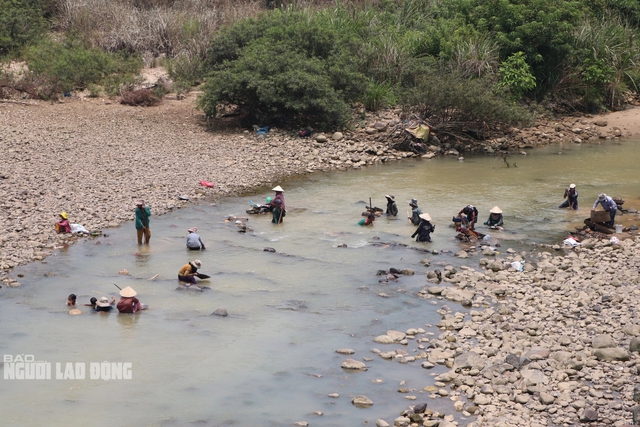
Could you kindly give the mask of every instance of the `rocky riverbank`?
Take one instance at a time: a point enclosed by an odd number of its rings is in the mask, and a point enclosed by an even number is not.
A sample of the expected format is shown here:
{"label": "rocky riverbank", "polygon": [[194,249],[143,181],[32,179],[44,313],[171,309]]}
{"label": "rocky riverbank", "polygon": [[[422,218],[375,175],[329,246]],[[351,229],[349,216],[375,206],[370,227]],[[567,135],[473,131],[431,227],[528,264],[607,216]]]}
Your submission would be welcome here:
{"label": "rocky riverbank", "polygon": [[[0,204],[6,214],[0,220],[0,225],[4,231],[0,236],[0,280],[4,285],[19,286],[19,282],[9,274],[17,266],[46,257],[55,249],[80,237],[55,234],[54,227],[59,212],[68,212],[71,223],[78,223],[95,233],[133,219],[134,200],[142,198],[146,200],[155,216],[190,204],[178,198],[186,195],[191,201],[216,199],[223,196],[240,194],[262,186],[269,186],[288,176],[335,169],[342,170],[419,156],[411,152],[399,151],[393,148],[404,135],[404,123],[398,119],[399,110],[367,116],[353,131],[300,138],[297,134],[273,129],[266,135],[259,136],[247,131],[208,131],[203,115],[194,108],[195,94],[181,100],[167,99],[159,107],[147,108],[126,107],[103,99],[75,98],[56,103],[0,102],[0,141],[2,145],[0,169]],[[524,130],[511,129],[490,140],[472,145],[432,141],[423,157],[429,158],[442,154],[459,155],[467,151],[476,151],[521,150],[562,140],[578,143],[633,134],[633,128],[600,126],[605,122],[595,123],[597,118],[570,119],[560,123],[542,122],[536,127]],[[206,188],[199,185],[201,179],[215,182],[215,188]]]}
{"label": "rocky riverbank", "polygon": [[[435,369],[439,366],[448,368],[447,372],[435,374],[435,386],[427,385],[426,375],[417,373],[398,391],[417,402],[394,421],[378,420],[377,425],[448,427],[463,425],[470,427],[498,426],[505,427],[537,427],[587,425],[610,426],[640,425],[640,388],[637,384],[640,356],[640,322],[636,313],[640,297],[640,239],[636,237],[614,244],[605,240],[588,240],[567,253],[527,252],[518,253],[508,249],[505,257],[487,249],[477,255],[479,268],[445,266],[440,276],[431,270],[427,276],[430,283],[419,295],[438,305],[442,299],[449,302],[439,310],[441,334],[434,338],[418,324],[404,332],[390,331],[374,339],[379,347],[371,350],[381,358],[407,364],[407,369]],[[450,399],[457,414],[446,415],[429,410],[429,399]],[[524,269],[517,271],[514,262],[524,262]]]}

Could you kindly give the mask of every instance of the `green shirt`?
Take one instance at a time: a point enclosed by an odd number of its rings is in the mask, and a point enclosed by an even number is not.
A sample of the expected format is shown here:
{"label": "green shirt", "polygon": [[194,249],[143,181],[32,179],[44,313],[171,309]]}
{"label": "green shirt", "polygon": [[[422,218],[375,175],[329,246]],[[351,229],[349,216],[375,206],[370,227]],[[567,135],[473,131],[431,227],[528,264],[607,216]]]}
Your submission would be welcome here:
{"label": "green shirt", "polygon": [[135,214],[135,229],[142,229],[149,226],[149,217],[151,216],[150,207],[146,205],[143,211],[140,207],[136,207]]}

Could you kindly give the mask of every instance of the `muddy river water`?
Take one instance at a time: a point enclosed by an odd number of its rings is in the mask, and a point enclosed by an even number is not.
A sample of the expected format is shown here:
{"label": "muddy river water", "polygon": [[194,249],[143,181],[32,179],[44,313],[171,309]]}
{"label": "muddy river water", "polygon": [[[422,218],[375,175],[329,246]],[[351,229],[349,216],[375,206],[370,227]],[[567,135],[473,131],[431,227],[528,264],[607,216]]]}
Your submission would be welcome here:
{"label": "muddy river water", "polygon": [[[430,258],[431,269],[462,263],[452,255],[461,247],[448,223],[465,204],[477,205],[483,223],[494,204],[503,208],[506,231],[486,231],[502,249],[532,250],[531,242],[556,243],[585,218],[600,191],[626,199],[625,207],[639,207],[640,186],[637,177],[640,141],[553,146],[509,158],[510,167],[490,156],[409,161],[370,167],[355,171],[315,174],[283,182],[289,211],[283,224],[275,227],[267,216],[249,218],[253,233],[240,234],[233,223],[223,222],[228,215],[243,215],[251,200],[262,203],[269,189],[242,197],[223,199],[218,205],[194,205],[151,220],[153,235],[149,249],[137,247],[133,222],[103,232],[109,235],[60,249],[44,261],[19,268],[21,288],[0,288],[0,352],[5,360],[0,381],[0,425],[18,426],[144,425],[149,426],[286,426],[302,420],[313,426],[375,425],[377,417],[391,421],[412,402],[396,391],[403,380],[419,401],[452,414],[452,402],[446,399],[433,401],[420,391],[433,383],[433,375],[447,368],[421,369],[419,362],[403,364],[378,358],[370,349],[400,347],[373,343],[373,338],[391,329],[422,328],[437,335],[438,309],[447,304],[456,312],[463,309],[450,301],[420,299],[417,294],[427,283],[420,260]],[[95,313],[83,306],[83,315],[70,316],[64,303],[69,293],[76,293],[81,303],[101,294],[118,296],[114,284],[133,287],[150,309],[137,315]],[[417,243],[409,237],[415,229],[406,219],[407,201],[414,196],[437,224],[432,243]],[[202,272],[212,275],[204,292],[176,291],[178,268],[196,257],[202,260]],[[356,225],[366,201],[384,208],[384,194],[395,193],[400,212],[398,219],[379,218],[371,228]],[[49,363],[51,379],[8,379],[9,362],[19,358]],[[336,348],[353,348],[355,359],[371,358],[367,372],[346,372],[339,367],[346,356],[335,353]],[[580,211],[558,210],[564,188],[572,182],[578,185]],[[381,284],[375,271],[391,267],[415,269],[417,275],[401,277],[397,283]],[[196,253],[185,250],[186,229],[196,225],[208,250]],[[372,408],[358,409],[349,402],[362,393],[374,401]],[[209,315],[220,306],[228,309],[228,318]],[[477,268],[479,255],[463,262]],[[404,348],[411,354],[418,350],[415,341]],[[129,270],[130,276],[118,275],[120,269]],[[617,217],[624,224],[633,215]],[[266,246],[276,249],[275,253],[262,251]],[[424,250],[446,251],[437,255]]]}

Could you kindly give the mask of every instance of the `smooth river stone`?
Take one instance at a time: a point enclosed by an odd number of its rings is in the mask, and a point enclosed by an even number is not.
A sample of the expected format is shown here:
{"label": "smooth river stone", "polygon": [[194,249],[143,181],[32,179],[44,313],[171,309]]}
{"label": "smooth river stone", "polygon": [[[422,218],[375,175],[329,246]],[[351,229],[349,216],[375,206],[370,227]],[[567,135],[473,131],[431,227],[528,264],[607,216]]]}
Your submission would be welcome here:
{"label": "smooth river stone", "polygon": [[341,368],[345,369],[354,370],[366,370],[366,364],[360,361],[359,361],[352,359],[347,359],[342,362]]}
{"label": "smooth river stone", "polygon": [[365,408],[369,407],[373,405],[373,401],[366,396],[362,395],[361,395],[354,397],[351,402],[354,406],[358,407]]}

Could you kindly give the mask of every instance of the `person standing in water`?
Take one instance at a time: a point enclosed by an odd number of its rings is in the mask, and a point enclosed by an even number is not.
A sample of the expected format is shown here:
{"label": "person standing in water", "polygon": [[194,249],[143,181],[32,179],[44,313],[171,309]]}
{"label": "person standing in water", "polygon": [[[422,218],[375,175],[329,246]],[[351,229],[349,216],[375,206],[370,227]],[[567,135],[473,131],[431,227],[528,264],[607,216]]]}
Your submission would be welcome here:
{"label": "person standing in water", "polygon": [[565,189],[563,198],[567,199],[558,207],[561,208],[569,208],[574,210],[578,210],[578,193],[576,189],[576,185],[572,183],[569,187]]}
{"label": "person standing in water", "polygon": [[138,244],[141,245],[143,244],[143,235],[144,237],[144,244],[148,246],[151,235],[149,223],[149,218],[151,215],[150,207],[145,205],[145,201],[141,199],[136,203],[135,216],[135,227],[137,231],[137,236]]}
{"label": "person standing in water", "polygon": [[413,198],[409,201],[409,205],[412,209],[411,216],[407,217],[411,222],[414,225],[419,225],[420,221],[420,216],[423,212],[422,211],[418,206],[417,199]]}
{"label": "person standing in water", "polygon": [[432,224],[430,215],[428,213],[424,213],[419,215],[420,221],[418,227],[411,237],[416,237],[416,241],[421,242],[431,242],[430,234],[435,231],[435,225]]}
{"label": "person standing in water", "polygon": [[277,198],[272,202],[274,203],[274,207],[272,210],[272,223],[277,224],[279,224],[283,222],[283,217],[286,216],[286,210],[285,210],[281,200]]}
{"label": "person standing in water", "polygon": [[396,203],[395,201],[395,197],[393,194],[386,195],[384,196],[387,200],[387,207],[386,212],[387,216],[397,216],[398,212],[398,208]]}

